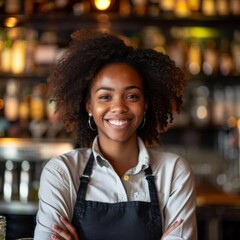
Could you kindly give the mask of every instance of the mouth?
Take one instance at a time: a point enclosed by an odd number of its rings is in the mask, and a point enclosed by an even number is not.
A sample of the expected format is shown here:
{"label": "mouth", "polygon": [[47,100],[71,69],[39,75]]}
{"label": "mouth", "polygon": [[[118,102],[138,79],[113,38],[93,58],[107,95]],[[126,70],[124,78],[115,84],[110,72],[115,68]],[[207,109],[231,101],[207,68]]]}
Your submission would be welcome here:
{"label": "mouth", "polygon": [[119,120],[121,119],[109,119],[111,120],[107,120],[111,125],[119,127],[121,126],[125,126],[131,121],[129,119]]}

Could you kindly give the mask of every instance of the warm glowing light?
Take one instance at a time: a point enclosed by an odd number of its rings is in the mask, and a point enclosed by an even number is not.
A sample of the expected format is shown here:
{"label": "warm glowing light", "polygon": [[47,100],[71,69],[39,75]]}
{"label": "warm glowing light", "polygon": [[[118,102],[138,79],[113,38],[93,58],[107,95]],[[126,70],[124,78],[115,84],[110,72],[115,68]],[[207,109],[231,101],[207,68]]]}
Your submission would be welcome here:
{"label": "warm glowing light", "polygon": [[15,27],[17,25],[18,21],[18,19],[14,17],[8,17],[10,18],[6,18],[4,22],[5,26],[11,28],[11,27]]}
{"label": "warm glowing light", "polygon": [[3,109],[4,105],[4,100],[2,99],[0,99],[0,110]]}
{"label": "warm glowing light", "polygon": [[157,52],[166,53],[166,49],[165,51],[164,47],[160,46],[157,46],[153,49],[157,51]]}
{"label": "warm glowing light", "polygon": [[218,37],[220,34],[221,33],[217,30],[213,28],[207,27],[172,27],[171,29],[171,33],[174,37],[179,38],[196,38],[200,39],[207,38],[211,38]]}
{"label": "warm glowing light", "polygon": [[237,119],[233,116],[229,116],[228,120],[228,124],[230,128],[234,128],[237,124]]}
{"label": "warm glowing light", "polygon": [[200,119],[205,119],[206,118],[208,113],[207,114],[207,110],[205,106],[199,106],[197,110],[197,117]]}
{"label": "warm glowing light", "polygon": [[237,126],[239,130],[240,128],[240,119],[237,120]]}
{"label": "warm glowing light", "polygon": [[94,0],[94,6],[99,10],[103,11],[109,8],[111,4],[111,0]]}

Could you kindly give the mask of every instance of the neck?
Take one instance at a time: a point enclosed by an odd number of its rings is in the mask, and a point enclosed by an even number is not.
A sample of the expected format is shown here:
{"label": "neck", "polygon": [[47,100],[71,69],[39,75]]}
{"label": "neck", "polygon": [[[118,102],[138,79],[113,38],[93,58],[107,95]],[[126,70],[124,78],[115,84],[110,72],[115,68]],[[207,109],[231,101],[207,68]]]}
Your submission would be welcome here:
{"label": "neck", "polygon": [[131,168],[135,167],[137,165],[139,152],[137,138],[130,140],[132,141],[124,142],[125,143],[117,142],[105,142],[105,140],[103,144],[99,138],[99,144],[100,150],[104,157],[110,162],[114,169],[120,177],[128,170]]}

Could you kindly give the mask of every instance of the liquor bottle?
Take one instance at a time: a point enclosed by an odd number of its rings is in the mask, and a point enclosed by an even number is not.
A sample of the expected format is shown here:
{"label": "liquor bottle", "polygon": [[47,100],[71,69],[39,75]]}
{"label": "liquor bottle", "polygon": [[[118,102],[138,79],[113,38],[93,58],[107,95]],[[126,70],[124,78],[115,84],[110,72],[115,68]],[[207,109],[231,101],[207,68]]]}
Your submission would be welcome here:
{"label": "liquor bottle", "polygon": [[30,163],[26,160],[21,163],[20,181],[19,188],[19,193],[20,201],[24,203],[27,203],[29,195],[30,176]]}
{"label": "liquor bottle", "polygon": [[210,16],[215,16],[216,14],[216,10],[215,1],[213,0],[202,0],[202,11],[203,15]]}
{"label": "liquor bottle", "polygon": [[156,17],[159,16],[160,11],[159,4],[159,0],[149,0],[148,3],[148,15],[152,17]]}
{"label": "liquor bottle", "polygon": [[232,75],[234,71],[234,65],[233,58],[231,54],[230,44],[228,39],[226,38],[222,38],[220,44],[220,70],[221,74],[225,76],[230,75]]}
{"label": "liquor bottle", "polygon": [[5,13],[8,14],[16,14],[20,13],[21,7],[21,1],[19,0],[6,0],[5,3]]}
{"label": "liquor bottle", "polygon": [[19,105],[18,90],[19,88],[17,83],[14,79],[10,79],[7,83],[5,96],[4,99],[4,111],[5,117],[8,121],[13,122],[17,120],[18,118],[18,111]]}
{"label": "liquor bottle", "polygon": [[229,13],[229,4],[227,0],[217,0],[216,5],[216,10],[218,15],[228,15]]}
{"label": "liquor bottle", "polygon": [[191,14],[188,4],[187,0],[176,0],[175,3],[174,12],[177,17],[187,17]]}
{"label": "liquor bottle", "polygon": [[225,115],[225,98],[223,89],[219,87],[215,86],[213,90],[213,94],[212,109],[212,121],[215,126],[220,127],[224,119]]}
{"label": "liquor bottle", "polygon": [[204,74],[209,75],[216,73],[218,70],[219,63],[218,62],[218,58],[219,58],[217,49],[216,48],[216,42],[212,39],[213,40],[208,40],[205,47],[204,46],[203,55],[203,64],[202,66]]}
{"label": "liquor bottle", "polygon": [[5,240],[6,238],[6,217],[2,215],[0,215],[0,240]]}
{"label": "liquor bottle", "polygon": [[132,2],[132,11],[133,15],[139,16],[143,16],[147,15],[147,0],[131,0]]}
{"label": "liquor bottle", "polygon": [[13,175],[12,171],[13,169],[13,165],[12,161],[8,160],[7,160],[5,164],[4,178],[3,193],[3,197],[4,201],[9,202],[11,201],[12,197],[12,189]]}
{"label": "liquor bottle", "polygon": [[200,10],[200,0],[188,0],[188,4],[189,8],[191,11],[192,12],[199,12]]}
{"label": "liquor bottle", "polygon": [[18,137],[29,138],[31,137],[31,133],[29,130],[30,111],[30,89],[27,87],[23,87],[23,88],[19,103],[19,130]]}
{"label": "liquor bottle", "polygon": [[180,39],[176,39],[178,40],[172,40],[167,46],[167,54],[174,60],[176,64],[179,68],[184,69],[186,60],[187,48],[187,46],[184,40]]}
{"label": "liquor bottle", "polygon": [[46,133],[48,125],[46,120],[45,119],[46,114],[44,94],[45,94],[45,84],[41,84],[34,86],[32,93],[30,107],[30,115],[32,120],[31,121],[29,125],[29,130],[31,131],[31,135],[35,138],[42,138],[45,133]]}
{"label": "liquor bottle", "polygon": [[25,68],[26,53],[27,43],[25,39],[24,38],[24,30],[26,29],[19,28],[15,28],[17,38],[13,41],[12,47],[11,58],[12,63],[11,64],[11,72],[15,74],[19,74],[24,72]]}
{"label": "liquor bottle", "polygon": [[229,10],[232,15],[240,15],[240,0],[230,0],[229,6]]}
{"label": "liquor bottle", "polygon": [[240,74],[240,32],[239,30],[235,30],[233,36],[233,41],[231,43],[231,50],[233,58],[234,65],[236,72],[237,76],[238,75]]}
{"label": "liquor bottle", "polygon": [[33,120],[40,120],[44,119],[45,115],[45,110],[44,93],[44,84],[40,84],[35,86],[34,86],[32,91],[31,100],[30,111],[30,115]]}
{"label": "liquor bottle", "polygon": [[121,0],[119,6],[119,15],[123,17],[127,17],[127,16],[131,15],[131,5],[130,0]]}
{"label": "liquor bottle", "polygon": [[35,68],[35,64],[34,57],[37,45],[37,37],[38,35],[36,30],[32,29],[27,29],[26,32],[26,41],[27,43],[25,56],[25,67],[24,71],[27,73],[29,73],[34,72]]}
{"label": "liquor bottle", "polygon": [[41,35],[38,43],[35,49],[34,56],[34,61],[36,69],[36,72],[47,73],[52,66],[56,62],[57,56],[58,51],[57,38],[56,32],[52,31],[44,31]]}
{"label": "liquor bottle", "polygon": [[72,1],[68,0],[55,0],[55,12],[60,13],[71,13],[72,11],[72,7],[70,3]]}
{"label": "liquor bottle", "polygon": [[9,73],[11,71],[11,67],[12,59],[11,61],[12,51],[12,39],[8,36],[8,32],[5,30],[2,34],[3,43],[2,47],[0,59],[1,65],[1,71],[4,72]]}
{"label": "liquor bottle", "polygon": [[189,72],[193,75],[195,75],[199,74],[201,70],[202,58],[200,45],[198,41],[196,40],[192,40],[190,43],[188,51],[187,64],[187,68]]}
{"label": "liquor bottle", "polygon": [[191,112],[192,120],[195,125],[200,127],[209,124],[210,120],[210,116],[209,105],[210,102],[209,97],[210,92],[208,87],[203,85],[193,89],[193,99],[192,103]]}
{"label": "liquor bottle", "polygon": [[170,13],[174,11],[175,4],[175,0],[160,0],[159,2],[161,10],[164,12]]}
{"label": "liquor bottle", "polygon": [[36,14],[40,14],[44,13],[44,5],[46,4],[46,0],[33,0],[33,13]]}
{"label": "liquor bottle", "polygon": [[71,7],[74,15],[79,16],[88,14],[90,11],[90,4],[91,4],[89,0],[72,0],[71,3]]}
{"label": "liquor bottle", "polygon": [[34,1],[36,0],[25,0],[24,2],[25,4],[24,9],[24,13],[25,15],[29,15],[33,14],[34,10]]}

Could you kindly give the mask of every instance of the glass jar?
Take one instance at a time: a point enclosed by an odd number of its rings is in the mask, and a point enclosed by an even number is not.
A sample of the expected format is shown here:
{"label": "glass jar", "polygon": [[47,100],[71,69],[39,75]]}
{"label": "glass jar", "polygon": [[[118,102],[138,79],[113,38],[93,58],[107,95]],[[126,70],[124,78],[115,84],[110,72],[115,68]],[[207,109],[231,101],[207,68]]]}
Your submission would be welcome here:
{"label": "glass jar", "polygon": [[0,216],[0,240],[5,240],[6,238],[6,217],[4,216]]}

